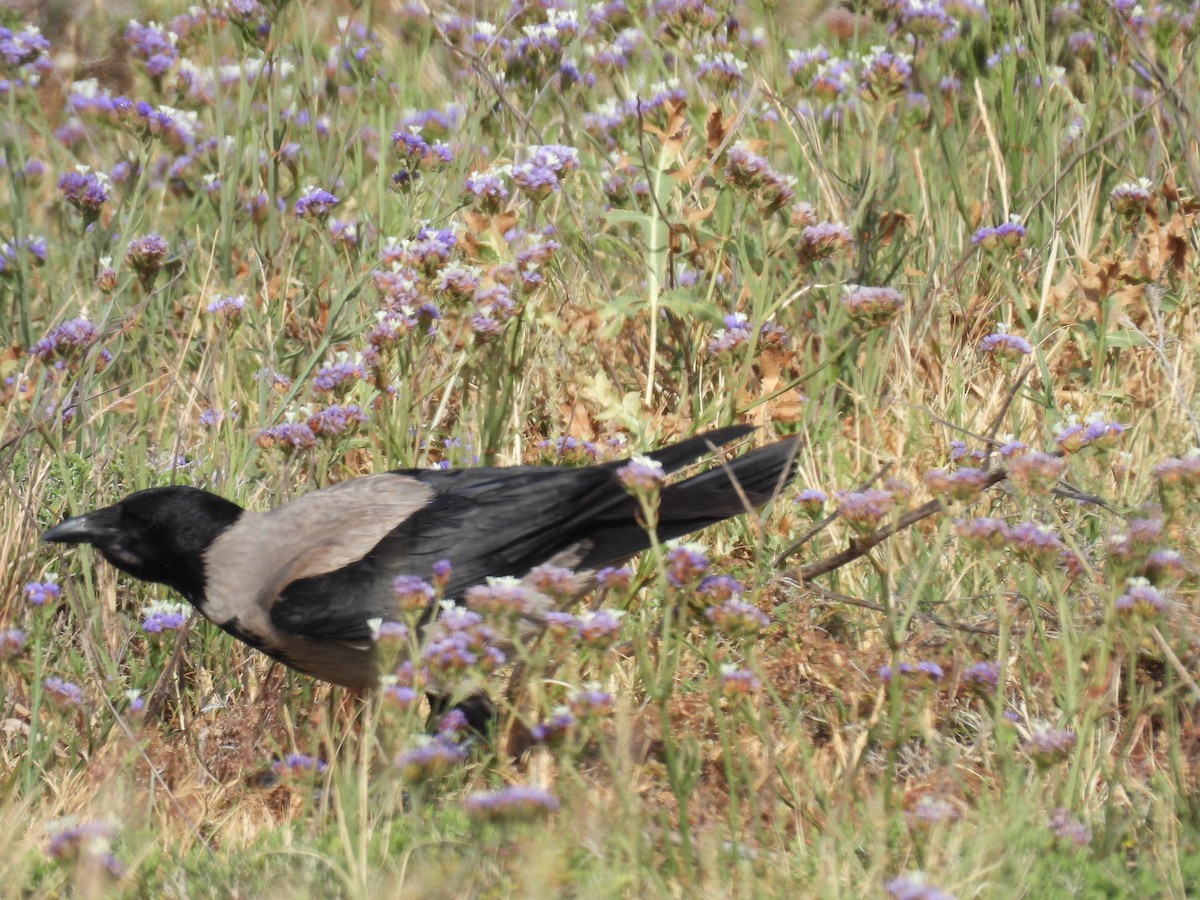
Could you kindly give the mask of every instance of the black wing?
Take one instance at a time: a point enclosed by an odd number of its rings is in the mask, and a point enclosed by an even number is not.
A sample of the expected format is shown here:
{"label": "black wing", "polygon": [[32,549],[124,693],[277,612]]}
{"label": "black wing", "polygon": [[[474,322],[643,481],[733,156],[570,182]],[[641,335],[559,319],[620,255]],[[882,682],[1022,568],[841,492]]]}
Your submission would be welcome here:
{"label": "black wing", "polygon": [[[271,610],[272,623],[283,631],[316,638],[358,640],[369,637],[368,619],[394,615],[393,579],[402,573],[430,579],[435,562],[449,561],[452,572],[444,594],[452,598],[490,576],[522,576],[534,567],[559,555],[578,570],[619,563],[650,545],[638,519],[636,501],[625,492],[615,475],[622,462],[581,468],[531,467],[402,471],[435,490],[431,500],[379,542],[363,560],[331,573],[292,582]],[[796,441],[785,441],[741,456],[729,463],[663,489],[657,533],[662,541],[683,535],[765,503],[790,476]],[[751,430],[737,426],[692,438],[651,454],[670,472]]]}

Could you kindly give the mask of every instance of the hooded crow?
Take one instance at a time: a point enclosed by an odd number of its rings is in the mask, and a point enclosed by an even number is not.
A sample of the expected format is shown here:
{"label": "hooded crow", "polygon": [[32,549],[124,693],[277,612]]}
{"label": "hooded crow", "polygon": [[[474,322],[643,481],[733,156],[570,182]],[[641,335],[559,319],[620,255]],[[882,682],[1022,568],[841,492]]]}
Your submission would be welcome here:
{"label": "hooded crow", "polygon": [[[639,505],[618,480],[620,461],[588,467],[526,466],[444,470],[403,469],[356,478],[310,493],[261,515],[196,487],[174,486],[142,490],[113,505],[63,521],[42,535],[45,542],[92,544],[111,564],[139,579],[172,587],[221,629],[295,670],[364,693],[378,677],[372,654],[372,619],[393,619],[399,614],[392,584],[400,574],[430,579],[435,562],[448,561],[451,573],[443,597],[454,598],[491,576],[521,577],[546,562],[584,574],[623,562],[651,544],[639,520]],[[676,538],[766,503],[793,476],[796,438],[761,448],[661,489],[656,533],[660,541]],[[754,429],[733,425],[694,437],[649,454],[667,472],[675,471]]]}

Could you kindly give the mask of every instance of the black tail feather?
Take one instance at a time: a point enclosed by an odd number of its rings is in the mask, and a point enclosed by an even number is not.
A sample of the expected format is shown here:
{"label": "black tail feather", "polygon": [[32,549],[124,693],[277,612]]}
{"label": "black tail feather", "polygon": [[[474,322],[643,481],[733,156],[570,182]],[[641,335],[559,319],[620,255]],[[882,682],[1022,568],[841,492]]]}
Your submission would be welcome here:
{"label": "black tail feather", "polygon": [[[648,454],[650,458],[660,463],[666,473],[671,473],[698,459],[712,454],[715,449],[753,432],[755,427],[746,425],[734,425],[712,430],[659,449]],[[626,461],[622,461],[616,465],[624,465]]]}
{"label": "black tail feather", "polygon": [[[799,439],[793,438],[754,450],[719,466],[662,489],[659,503],[657,536],[660,541],[671,540],[737,515],[750,511],[766,503],[794,477]],[[638,508],[632,500],[612,509],[587,530],[586,537],[591,546],[579,567],[594,569],[619,562],[649,547],[649,536],[638,524]]]}

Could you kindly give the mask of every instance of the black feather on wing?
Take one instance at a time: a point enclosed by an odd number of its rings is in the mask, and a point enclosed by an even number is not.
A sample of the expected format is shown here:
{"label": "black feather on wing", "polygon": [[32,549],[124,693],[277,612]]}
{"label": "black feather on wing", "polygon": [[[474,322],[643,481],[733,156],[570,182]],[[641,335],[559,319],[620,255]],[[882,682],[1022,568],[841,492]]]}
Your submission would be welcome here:
{"label": "black feather on wing", "polygon": [[[434,498],[381,540],[364,559],[331,573],[292,582],[271,609],[272,624],[292,634],[328,639],[361,640],[370,637],[368,619],[395,614],[392,580],[401,573],[430,579],[434,564],[445,559],[453,569],[444,595],[454,597],[490,576],[520,576],[557,555],[574,550],[573,568],[593,568],[619,562],[648,547],[648,537],[638,522],[638,507],[614,476],[624,461],[591,467],[519,467],[452,470],[403,470],[435,490]],[[784,441],[746,454],[721,466],[663,489],[658,534],[664,540],[680,536],[762,504],[790,477],[795,441]],[[736,426],[694,437],[651,454],[669,473],[752,430]]]}

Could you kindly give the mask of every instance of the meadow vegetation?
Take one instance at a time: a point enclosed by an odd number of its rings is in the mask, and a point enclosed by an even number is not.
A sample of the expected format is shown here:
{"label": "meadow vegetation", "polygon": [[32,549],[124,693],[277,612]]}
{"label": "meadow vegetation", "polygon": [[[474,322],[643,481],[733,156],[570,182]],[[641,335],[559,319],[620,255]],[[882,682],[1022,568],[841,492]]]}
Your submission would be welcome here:
{"label": "meadow vegetation", "polygon": [[[1,893],[28,896],[400,896],[1179,897],[1200,892],[1200,532],[1200,411],[1196,410],[1200,95],[1197,4],[1125,0],[872,0],[829,9],[799,0],[520,0],[491,4],[224,2],[60,5],[4,15],[0,35],[0,473]],[[258,510],[344,478],[401,466],[607,462],[731,421],[759,425],[753,443],[801,435],[797,478],[772,505],[603,574],[598,588],[530,645],[499,655],[507,584],[486,586],[421,636],[412,611],[438,599],[442,572],[418,573],[396,587],[400,622],[378,635],[390,676],[366,704],[284,669],[194,617],[178,597],[119,576],[91,552],[39,545],[42,529],[153,484],[196,484]],[[452,713],[427,725],[425,687],[482,683],[501,706],[494,740],[472,740]],[[545,591],[571,590],[547,570]]]}

